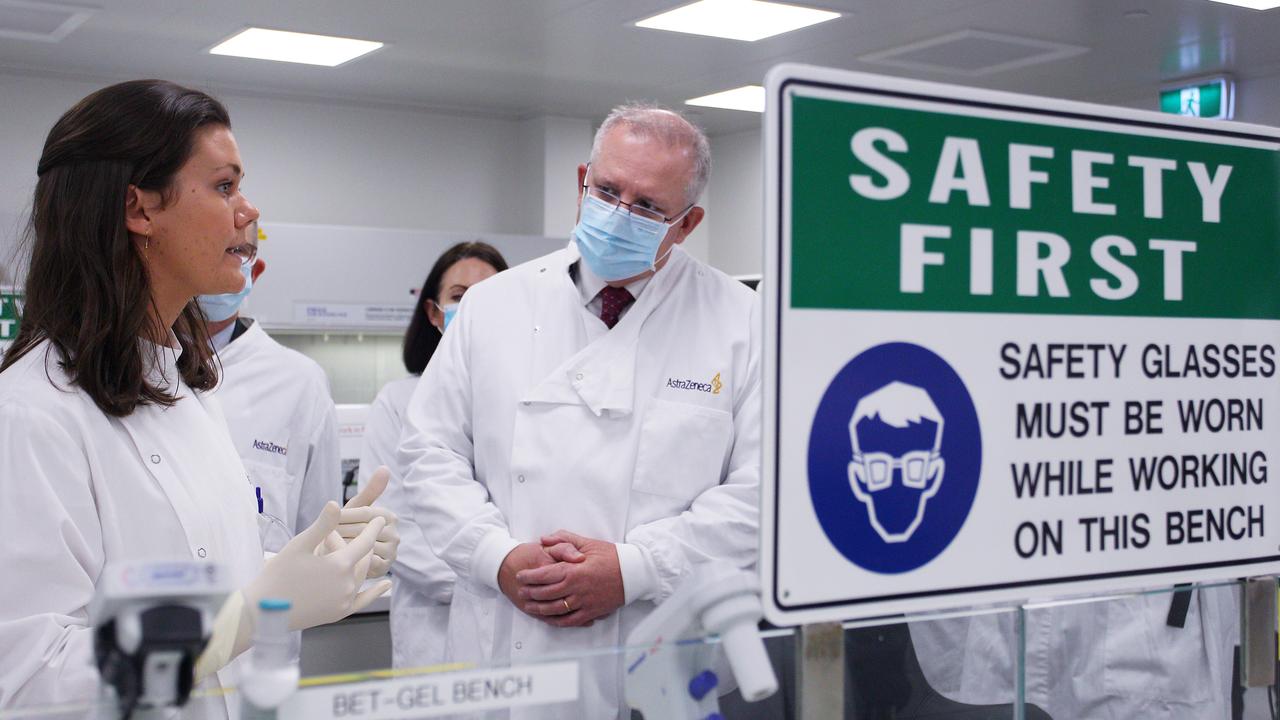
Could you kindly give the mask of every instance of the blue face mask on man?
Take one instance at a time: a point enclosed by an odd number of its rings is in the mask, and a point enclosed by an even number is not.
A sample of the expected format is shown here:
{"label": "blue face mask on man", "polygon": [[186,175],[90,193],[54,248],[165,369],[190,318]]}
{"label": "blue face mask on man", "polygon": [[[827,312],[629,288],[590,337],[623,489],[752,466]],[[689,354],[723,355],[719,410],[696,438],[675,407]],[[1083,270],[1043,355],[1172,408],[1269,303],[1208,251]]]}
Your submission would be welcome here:
{"label": "blue face mask on man", "polygon": [[587,193],[583,198],[579,220],[572,232],[581,255],[593,273],[605,281],[615,281],[634,277],[654,269],[663,258],[657,257],[657,253],[670,228],[680,222],[683,215],[670,223],[638,217]]}
{"label": "blue face mask on man", "polygon": [[252,288],[252,271],[253,263],[248,263],[241,267],[245,282],[241,291],[233,293],[197,296],[198,305],[209,322],[221,322],[229,319],[235,315]]}

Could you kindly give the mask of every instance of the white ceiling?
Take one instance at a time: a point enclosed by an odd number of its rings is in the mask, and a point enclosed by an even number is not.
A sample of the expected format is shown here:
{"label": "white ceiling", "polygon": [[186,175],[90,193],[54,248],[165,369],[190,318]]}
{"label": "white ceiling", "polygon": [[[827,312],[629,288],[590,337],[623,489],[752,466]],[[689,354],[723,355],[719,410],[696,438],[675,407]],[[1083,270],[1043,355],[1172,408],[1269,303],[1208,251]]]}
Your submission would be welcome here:
{"label": "white ceiling", "polygon": [[[684,99],[762,80],[767,68],[783,60],[1094,101],[1115,102],[1152,95],[1161,82],[1226,70],[1241,79],[1280,77],[1280,10],[1257,12],[1201,0],[824,0],[802,3],[846,13],[838,20],[753,43],[636,29],[632,22],[677,5],[684,0],[356,0],[101,0],[96,13],[57,44],[0,37],[0,71],[56,75],[106,81],[154,75],[228,92],[406,106],[515,118],[550,114],[600,119],[610,106],[627,99],[648,99],[679,106]],[[999,33],[1087,48],[1085,52],[1053,61],[976,76],[880,64],[859,58],[964,30]],[[249,25],[379,40],[388,44],[381,51],[334,69],[212,56],[203,51]],[[714,134],[757,127],[759,115],[700,108],[693,113]]]}

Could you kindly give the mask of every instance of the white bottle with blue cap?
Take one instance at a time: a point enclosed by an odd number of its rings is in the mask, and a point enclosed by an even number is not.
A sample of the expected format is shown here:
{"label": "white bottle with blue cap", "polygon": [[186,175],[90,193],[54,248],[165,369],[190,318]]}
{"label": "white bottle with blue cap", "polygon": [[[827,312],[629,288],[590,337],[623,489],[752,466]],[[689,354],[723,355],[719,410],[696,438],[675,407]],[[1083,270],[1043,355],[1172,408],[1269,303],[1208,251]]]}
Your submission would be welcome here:
{"label": "white bottle with blue cap", "polygon": [[245,701],[242,705],[242,717],[247,718],[275,717],[274,710],[296,691],[301,676],[296,656],[292,651],[289,612],[291,605],[288,600],[266,598],[259,601],[252,645],[241,682],[240,691]]}

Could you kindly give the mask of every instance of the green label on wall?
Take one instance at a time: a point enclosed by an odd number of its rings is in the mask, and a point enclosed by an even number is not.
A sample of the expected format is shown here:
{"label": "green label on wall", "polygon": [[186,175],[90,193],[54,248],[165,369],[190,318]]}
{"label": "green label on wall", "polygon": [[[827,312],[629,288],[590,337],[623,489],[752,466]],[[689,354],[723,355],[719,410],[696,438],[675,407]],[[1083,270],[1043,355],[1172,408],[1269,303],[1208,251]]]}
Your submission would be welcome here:
{"label": "green label on wall", "polygon": [[1219,142],[1213,137],[1126,124],[1033,122],[942,110],[906,108],[812,97],[792,97],[791,185],[795,190],[791,214],[793,307],[1001,313],[1280,319],[1280,294],[1273,291],[1280,274],[1280,153],[1260,142]]}
{"label": "green label on wall", "polygon": [[0,292],[0,343],[7,344],[13,341],[17,336],[19,324],[19,313],[22,301],[22,295],[18,294]]}

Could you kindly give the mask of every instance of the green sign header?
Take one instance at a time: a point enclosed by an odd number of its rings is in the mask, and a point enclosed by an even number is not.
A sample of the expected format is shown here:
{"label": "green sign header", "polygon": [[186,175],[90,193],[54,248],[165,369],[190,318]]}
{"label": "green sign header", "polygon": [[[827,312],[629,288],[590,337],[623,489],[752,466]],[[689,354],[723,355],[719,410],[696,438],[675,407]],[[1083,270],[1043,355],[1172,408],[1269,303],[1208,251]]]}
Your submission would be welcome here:
{"label": "green sign header", "polygon": [[1264,138],[1237,141],[1214,133],[1105,119],[979,117],[949,108],[898,107],[791,94],[791,297],[792,307],[918,311],[1280,319],[1280,152]]}

